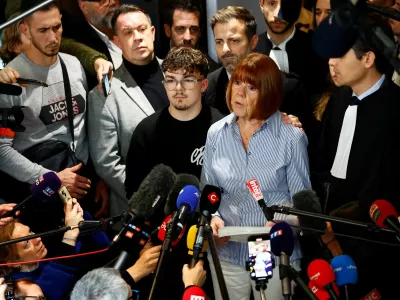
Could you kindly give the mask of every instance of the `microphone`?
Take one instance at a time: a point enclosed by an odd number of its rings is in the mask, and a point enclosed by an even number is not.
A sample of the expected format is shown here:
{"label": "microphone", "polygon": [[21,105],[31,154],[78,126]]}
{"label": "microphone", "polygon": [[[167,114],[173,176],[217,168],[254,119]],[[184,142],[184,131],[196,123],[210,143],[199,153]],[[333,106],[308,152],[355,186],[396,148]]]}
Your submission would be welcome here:
{"label": "microphone", "polygon": [[188,185],[192,185],[199,189],[200,184],[199,180],[196,176],[189,174],[181,173],[183,174],[178,174],[175,179],[175,181],[169,193],[166,205],[165,204],[164,212],[165,216],[172,214],[174,211],[178,210],[176,203],[178,196],[183,188]]}
{"label": "microphone", "polygon": [[[309,281],[308,286],[309,288],[319,300],[327,300],[331,299],[330,295],[326,290],[322,288],[318,288],[313,282],[314,281]],[[339,290],[335,283],[333,283],[333,288],[337,296],[338,294],[339,296]]]}
{"label": "microphone", "polygon": [[194,242],[192,243],[190,248],[188,243],[188,248],[192,249],[192,253],[188,253],[193,255],[190,262],[190,268],[193,268],[197,263],[205,250],[204,251],[204,245],[207,245],[205,248],[208,248],[208,243],[205,243],[205,234],[207,229],[204,227],[209,223],[211,219],[211,215],[217,211],[220,205],[221,193],[220,188],[212,185],[206,185],[203,189],[200,199],[200,208],[201,214],[199,222],[197,226]]}
{"label": "microphone", "polygon": [[188,215],[193,213],[197,207],[198,201],[199,203],[199,198],[200,194],[198,188],[192,185],[186,185],[181,191],[178,197],[177,202],[177,206],[179,210],[177,214],[177,226],[182,229],[185,224],[186,224],[186,220]]}
{"label": "microphone", "polygon": [[[299,210],[304,211],[320,214],[322,214],[322,211],[319,199],[316,194],[314,190],[303,190],[293,195],[292,200],[293,198],[294,207]],[[303,230],[304,235],[315,236],[318,240],[319,244],[323,250],[324,256],[327,260],[331,260],[334,257],[343,254],[343,252],[335,236],[332,234],[327,233],[321,236],[320,233],[307,230]],[[298,219],[301,226],[318,230],[323,231],[333,232],[332,228],[329,222],[324,221],[324,220],[307,216],[298,215]]]}
{"label": "microphone", "polygon": [[389,202],[385,200],[377,200],[373,202],[370,208],[369,214],[372,220],[380,227],[385,228],[389,227],[395,231],[398,239],[400,239],[400,225],[398,219],[398,214],[396,210],[393,205]]}
{"label": "microphone", "polygon": [[346,299],[348,300],[350,299],[348,291],[348,284],[356,284],[358,280],[358,273],[357,268],[353,260],[350,256],[346,255],[341,255],[334,258],[331,262],[331,266],[335,274],[337,286],[344,286]]}
{"label": "microphone", "polygon": [[259,187],[258,181],[254,178],[247,181],[246,184],[250,192],[254,199],[258,204],[261,208],[264,214],[264,215],[268,221],[272,221],[274,216],[274,213],[268,209],[265,203],[264,197],[263,197],[260,186]]}
{"label": "microphone", "polygon": [[55,193],[59,190],[61,186],[61,182],[56,173],[52,172],[48,172],[38,179],[30,186],[31,195],[18,204],[10,211],[3,214],[0,218],[14,217],[16,212],[23,209],[26,205],[29,200],[33,198],[40,199],[46,199],[53,197]]}
{"label": "microphone", "polygon": [[187,238],[187,242],[188,254],[192,256],[190,260],[190,265],[189,263],[190,268],[196,267],[195,266],[199,260],[199,258],[202,258],[208,247],[208,243],[206,239],[205,241],[204,235],[200,244],[201,246],[200,250],[198,250],[196,245],[197,239],[197,235],[199,231],[196,225],[192,225],[189,230],[188,233]]}
{"label": "microphone", "polygon": [[[137,190],[128,202],[129,208],[124,219],[124,226],[120,231],[113,239],[110,245],[110,247],[114,245],[119,240],[121,235],[125,230],[128,225],[137,222],[141,223],[147,220],[151,222],[158,218],[164,209],[165,202],[168,196],[168,194],[173,185],[176,176],[170,167],[160,164],[154,167],[144,179]],[[154,224],[159,224],[159,222]]]}
{"label": "microphone", "polygon": [[333,284],[335,280],[335,275],[333,270],[328,262],[322,259],[316,259],[309,264],[307,271],[308,276],[311,281],[319,288],[323,288],[327,290],[332,299],[337,300],[338,299],[333,289]]}
{"label": "microphone", "polygon": [[[162,243],[165,239],[165,238],[167,231],[168,225],[171,220],[172,215],[168,215],[170,216],[167,216],[160,226],[158,232],[157,237]],[[177,245],[185,233],[186,231],[186,224],[182,229],[179,235],[171,242],[171,246],[174,247]]]}
{"label": "microphone", "polygon": [[194,286],[189,286],[185,291],[183,295],[182,300],[206,300],[206,294],[200,287]]}
{"label": "microphone", "polygon": [[282,287],[282,295],[285,297],[290,297],[292,293],[291,288],[291,281],[288,276],[284,276],[282,266],[286,266],[290,267],[289,257],[292,255],[294,247],[294,237],[293,232],[289,224],[285,222],[279,222],[274,225],[270,230],[271,250],[274,255],[280,257],[280,276]]}
{"label": "microphone", "polygon": [[2,94],[14,96],[18,96],[22,94],[22,87],[18,85],[8,84],[4,83],[0,83],[0,94]]}

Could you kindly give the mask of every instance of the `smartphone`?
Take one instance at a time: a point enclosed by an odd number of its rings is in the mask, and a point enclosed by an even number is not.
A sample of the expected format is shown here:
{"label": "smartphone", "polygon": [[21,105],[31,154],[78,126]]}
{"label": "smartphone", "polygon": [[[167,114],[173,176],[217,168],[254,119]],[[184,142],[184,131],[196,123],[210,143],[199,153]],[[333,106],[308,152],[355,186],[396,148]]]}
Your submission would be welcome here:
{"label": "smartphone", "polygon": [[111,86],[111,81],[110,83],[108,75],[106,75],[103,77],[102,84],[103,92],[105,97],[106,97],[110,94]]}
{"label": "smartphone", "polygon": [[22,84],[33,84],[40,85],[46,87],[48,87],[48,84],[42,81],[37,80],[33,79],[19,78],[17,78],[17,83]]}
{"label": "smartphone", "polygon": [[248,250],[249,254],[248,263],[251,279],[256,280],[266,280],[272,278],[273,274],[274,262],[273,254],[271,252],[270,239],[269,234],[265,234],[261,235],[253,235],[248,238]]}

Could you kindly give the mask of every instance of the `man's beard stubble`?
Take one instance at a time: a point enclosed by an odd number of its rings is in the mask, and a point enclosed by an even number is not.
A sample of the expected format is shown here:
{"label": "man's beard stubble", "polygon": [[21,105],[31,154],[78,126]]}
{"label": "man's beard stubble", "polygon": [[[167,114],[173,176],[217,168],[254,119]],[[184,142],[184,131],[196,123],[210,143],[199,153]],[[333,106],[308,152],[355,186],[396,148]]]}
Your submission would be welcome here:
{"label": "man's beard stubble", "polygon": [[[46,51],[46,47],[51,45],[53,44],[48,45],[44,48],[43,48],[37,43],[36,42],[34,38],[32,38],[31,41],[33,46],[38,49],[41,53],[49,57],[51,57],[56,56],[59,52],[60,48],[60,44],[57,44],[57,48],[52,48],[55,50],[50,51]],[[55,43],[54,45],[56,45]]]}

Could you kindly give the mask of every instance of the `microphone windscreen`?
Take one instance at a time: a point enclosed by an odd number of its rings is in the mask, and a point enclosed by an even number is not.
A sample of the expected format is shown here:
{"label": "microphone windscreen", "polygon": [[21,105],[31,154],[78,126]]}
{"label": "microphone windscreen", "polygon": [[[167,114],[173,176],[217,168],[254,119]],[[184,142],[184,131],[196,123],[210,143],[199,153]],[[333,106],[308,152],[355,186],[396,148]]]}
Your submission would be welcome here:
{"label": "microphone windscreen", "polygon": [[48,172],[38,179],[31,185],[30,190],[34,198],[41,200],[48,200],[55,195],[60,188],[62,183],[58,176],[53,172]]}
{"label": "microphone windscreen", "polygon": [[[164,217],[163,212],[167,197],[176,179],[176,175],[171,168],[163,164],[159,164],[154,167],[144,179],[137,190],[132,196],[128,203],[129,207],[134,210],[139,214],[143,216],[145,220],[153,219],[154,216],[161,214],[163,219]],[[156,224],[160,222],[159,220]]]}
{"label": "microphone windscreen", "polygon": [[347,255],[342,255],[335,257],[331,262],[331,266],[335,274],[335,279],[337,286],[341,286],[349,284],[356,284],[358,280],[358,272],[355,263],[351,257]]}
{"label": "microphone windscreen", "polygon": [[[192,225],[189,230],[187,236],[187,247],[189,251],[189,254],[192,255],[193,253],[194,246],[196,241],[196,237],[198,229],[196,225]],[[204,241],[201,251],[200,257],[202,257],[202,253],[204,253],[208,248],[208,242],[205,238]]]}
{"label": "microphone windscreen", "polygon": [[[292,198],[294,206],[296,209],[308,212],[317,213],[321,215],[322,211],[319,199],[316,194],[313,190],[304,190],[294,194]],[[304,216],[298,216],[298,219],[301,226],[323,231],[326,229],[326,222],[322,219]],[[307,230],[302,231],[306,234],[312,234],[310,235],[321,234],[317,233]]]}
{"label": "microphone windscreen", "polygon": [[314,51],[320,56],[326,58],[338,58],[344,56],[350,49],[354,44],[359,36],[358,31],[352,28],[347,27],[343,27],[339,25],[335,13],[332,13],[330,16],[326,17],[316,29],[313,35],[313,40],[312,42]]}
{"label": "microphone windscreen", "polygon": [[17,96],[21,95],[22,91],[22,87],[18,85],[9,84],[1,83],[0,84],[0,94],[10,95],[13,96]]}
{"label": "microphone windscreen", "polygon": [[198,188],[200,184],[199,180],[196,176],[189,174],[182,173],[177,175],[174,183],[169,193],[167,201],[164,210],[165,215],[167,215],[171,214],[178,209],[176,205],[178,196],[181,191],[184,187],[188,185],[192,185]]}
{"label": "microphone windscreen", "polygon": [[322,288],[335,281],[335,276],[334,272],[332,268],[328,262],[322,259],[316,259],[310,263],[308,267],[307,272],[309,278],[318,288]]}
{"label": "microphone windscreen", "polygon": [[218,209],[220,204],[221,198],[221,192],[220,188],[212,185],[205,185],[201,194],[200,201],[200,211],[207,211],[211,214],[214,214]]}
{"label": "microphone windscreen", "polygon": [[[170,222],[172,215],[170,215],[166,217],[159,228],[157,236],[159,240],[163,242],[165,238],[167,230],[168,224]],[[171,246],[173,247],[177,245],[185,233],[186,229],[186,225],[184,225],[184,226],[181,231],[181,232],[177,238],[173,241],[171,242]]]}
{"label": "microphone windscreen", "polygon": [[281,256],[282,252],[289,256],[291,256],[293,252],[294,246],[294,237],[293,232],[289,224],[285,222],[279,222],[274,225],[269,232],[270,236],[271,249],[272,253],[276,256]]}
{"label": "microphone windscreen", "polygon": [[200,287],[194,286],[190,286],[192,287],[187,288],[184,293],[182,299],[183,300],[205,300],[206,298],[206,294]]}
{"label": "microphone windscreen", "polygon": [[185,204],[189,206],[190,207],[189,214],[194,212],[197,207],[199,200],[200,193],[198,189],[198,188],[192,185],[188,185],[183,188],[178,196],[177,203],[177,207],[179,210],[181,206]]}
{"label": "microphone windscreen", "polygon": [[393,217],[398,218],[398,214],[396,210],[393,205],[389,202],[381,199],[382,200],[378,200],[374,201],[370,208],[370,209],[369,213],[371,218],[379,227],[387,228],[389,227],[385,224],[385,220],[389,217]]}

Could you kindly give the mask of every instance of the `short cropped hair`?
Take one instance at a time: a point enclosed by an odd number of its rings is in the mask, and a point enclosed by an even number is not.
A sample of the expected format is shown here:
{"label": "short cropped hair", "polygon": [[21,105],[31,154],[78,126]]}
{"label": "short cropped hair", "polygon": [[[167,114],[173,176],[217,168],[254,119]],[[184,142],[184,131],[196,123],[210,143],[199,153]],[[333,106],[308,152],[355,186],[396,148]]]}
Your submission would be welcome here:
{"label": "short cropped hair", "polygon": [[192,73],[197,71],[206,78],[209,71],[209,63],[206,57],[200,50],[189,47],[181,46],[183,47],[175,47],[171,49],[167,56],[163,61],[161,66],[164,73],[168,71],[171,72],[183,69],[187,73]]}
{"label": "short cropped hair", "polygon": [[129,293],[128,287],[126,282],[122,279],[118,270],[111,268],[99,268],[93,270],[89,272],[80,279],[75,285],[72,291],[70,299],[73,300],[124,300],[128,299]]}
{"label": "short cropped hair", "polygon": [[145,10],[138,6],[133,4],[123,4],[115,11],[111,21],[111,25],[115,34],[117,34],[117,20],[120,15],[129,13],[134,12],[141,12],[146,15],[150,25],[152,25],[152,22],[150,17],[146,12]]}
{"label": "short cropped hair", "polygon": [[170,26],[171,28],[173,21],[173,17],[175,10],[181,10],[185,12],[193,13],[197,15],[199,20],[199,24],[200,24],[201,18],[201,14],[202,8],[200,0],[176,0],[171,3],[165,7],[164,22],[166,24]]}
{"label": "short cropped hair", "polygon": [[21,288],[20,284],[32,285],[36,285],[38,284],[34,281],[30,279],[26,278],[19,278],[21,279],[16,279],[14,283],[14,295],[17,296],[35,296],[33,295],[29,295]]}
{"label": "short cropped hair", "polygon": [[[387,21],[377,14],[371,13],[364,18],[364,22],[368,26],[364,26],[364,30],[362,36],[361,34],[352,47],[354,51],[357,58],[361,60],[365,53],[372,51],[375,55],[375,67],[377,71],[381,74],[389,74],[393,73],[393,68],[390,64],[388,60],[383,54],[378,44],[379,42],[374,37],[372,30],[378,29],[389,38],[393,38],[393,33],[390,26]],[[381,47],[385,48],[385,45],[381,44]]]}
{"label": "short cropped hair", "polygon": [[254,119],[265,120],[268,118],[278,110],[283,100],[283,81],[281,72],[274,61],[266,55],[258,53],[251,53],[240,62],[233,72],[227,88],[226,97],[226,102],[228,107],[232,112],[232,106],[231,102],[232,94],[232,87],[234,82],[238,81],[250,84],[256,88],[259,92],[259,97],[254,109],[251,113],[250,117]]}
{"label": "short cropped hair", "polygon": [[233,20],[239,20],[244,22],[246,29],[245,29],[248,40],[250,40],[256,34],[257,30],[257,23],[254,17],[250,12],[250,11],[243,7],[239,6],[227,6],[215,12],[215,13],[212,17],[210,22],[212,31],[217,23],[227,23]]}

